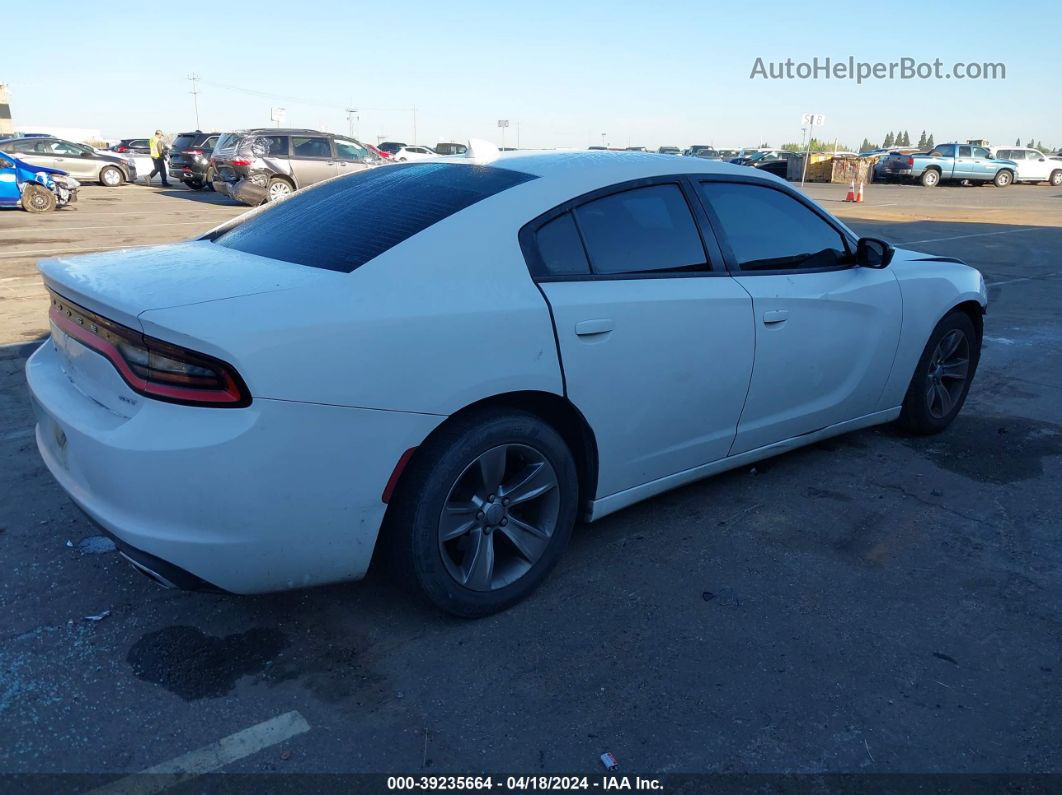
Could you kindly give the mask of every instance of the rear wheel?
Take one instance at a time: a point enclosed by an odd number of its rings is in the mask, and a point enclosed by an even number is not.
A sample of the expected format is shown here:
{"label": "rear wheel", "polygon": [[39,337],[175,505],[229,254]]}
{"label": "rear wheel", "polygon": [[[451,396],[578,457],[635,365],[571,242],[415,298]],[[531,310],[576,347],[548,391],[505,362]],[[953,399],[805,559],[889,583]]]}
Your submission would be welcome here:
{"label": "rear wheel", "polygon": [[930,434],[942,432],[954,420],[963,405],[979,361],[981,338],[969,316],[961,310],[956,310],[941,320],[931,335],[916,368],[902,407],[899,423],[914,434]]}
{"label": "rear wheel", "polygon": [[940,173],[934,169],[928,169],[921,175],[921,184],[926,187],[934,187],[938,185],[940,181]]}
{"label": "rear wheel", "polygon": [[102,185],[108,187],[115,187],[121,185],[124,180],[124,176],[119,168],[112,166],[106,166],[99,172],[99,180]]}
{"label": "rear wheel", "polygon": [[55,210],[57,203],[55,194],[43,186],[35,184],[29,184],[24,187],[21,198],[21,205],[27,212],[36,213],[43,213]]}
{"label": "rear wheel", "polygon": [[401,575],[439,608],[462,617],[478,617],[504,610],[528,596],[546,577],[566,547],[576,518],[578,483],[573,456],[558,432],[535,416],[517,411],[489,410],[455,420],[421,447],[402,479],[388,523],[393,562]]}
{"label": "rear wheel", "polygon": [[290,182],[283,178],[279,177],[275,177],[270,180],[268,188],[267,199],[270,202],[285,198],[294,192],[294,187]]}
{"label": "rear wheel", "polygon": [[1006,170],[1000,170],[994,177],[993,182],[996,187],[1007,187],[1013,182],[1013,176],[1011,172]]}

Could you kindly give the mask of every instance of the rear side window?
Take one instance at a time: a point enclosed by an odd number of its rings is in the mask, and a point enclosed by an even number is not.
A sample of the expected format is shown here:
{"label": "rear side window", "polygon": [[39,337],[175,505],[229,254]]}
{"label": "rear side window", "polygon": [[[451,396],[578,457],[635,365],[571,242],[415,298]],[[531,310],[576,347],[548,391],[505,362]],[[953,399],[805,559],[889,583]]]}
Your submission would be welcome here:
{"label": "rear side window", "polygon": [[331,147],[327,138],[322,137],[292,136],[292,156],[298,158],[329,158],[332,156]]}
{"label": "rear side window", "polygon": [[219,245],[252,254],[328,270],[350,272],[408,238],[459,211],[504,190],[535,178],[529,174],[500,168],[443,163],[422,163],[380,167],[320,183],[216,233],[211,238]]}
{"label": "rear side window", "polygon": [[544,275],[573,275],[590,273],[589,263],[577,228],[570,212],[565,213],[548,222],[538,229],[535,239]]}
{"label": "rear side window", "polygon": [[935,148],[930,152],[930,155],[945,158],[955,157],[956,153],[956,145],[943,145]]}
{"label": "rear side window", "polygon": [[837,267],[847,264],[849,259],[847,247],[839,231],[798,200],[778,190],[753,184],[701,182],[700,190],[719,220],[722,233],[740,269],[747,271],[768,270],[817,269]]}
{"label": "rear side window", "polygon": [[689,207],[679,186],[674,184],[662,184],[624,191],[591,201],[573,210],[587,250],[593,273],[612,274],[706,268],[706,256]]}

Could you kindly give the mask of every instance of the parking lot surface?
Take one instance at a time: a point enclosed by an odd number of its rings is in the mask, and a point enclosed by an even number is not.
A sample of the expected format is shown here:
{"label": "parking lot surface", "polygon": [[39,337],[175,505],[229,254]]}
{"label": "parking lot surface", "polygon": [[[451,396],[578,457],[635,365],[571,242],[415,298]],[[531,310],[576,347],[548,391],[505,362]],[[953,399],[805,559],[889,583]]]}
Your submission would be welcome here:
{"label": "parking lot surface", "polygon": [[[992,188],[869,186],[864,205],[843,204],[846,186],[812,185],[806,191],[860,232],[936,254],[959,257],[982,270],[991,288],[983,358],[965,409],[947,433],[910,439],[888,426],[854,433],[677,490],[576,530],[572,545],[542,590],[504,614],[469,623],[444,616],[398,590],[378,568],[360,583],[255,598],[164,591],[126,565],[63,495],[37,456],[23,371],[26,357],[46,332],[46,302],[33,263],[41,257],[178,240],[204,231],[246,209],[213,194],[137,187],[84,189],[77,210],[36,217],[16,211],[0,213],[0,707],[0,770],[128,773],[151,767],[295,711],[306,724],[224,766],[227,772],[393,771],[420,772],[599,772],[599,754],[611,751],[627,772],[845,771],[1062,772],[1057,716],[1062,713],[1062,490],[1062,192],[1045,187]],[[174,483],[174,499],[195,499]]]}

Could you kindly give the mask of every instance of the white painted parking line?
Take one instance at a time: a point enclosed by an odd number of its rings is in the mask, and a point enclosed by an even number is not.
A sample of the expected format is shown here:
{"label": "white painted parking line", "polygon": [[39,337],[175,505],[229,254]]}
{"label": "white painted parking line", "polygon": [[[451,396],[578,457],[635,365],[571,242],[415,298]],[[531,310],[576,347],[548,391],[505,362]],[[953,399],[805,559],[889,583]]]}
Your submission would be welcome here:
{"label": "white painted parking line", "polygon": [[310,730],[310,726],[298,711],[292,711],[236,733],[196,750],[91,791],[88,795],[151,795],[203,774],[218,770],[227,765]]}
{"label": "white painted parking line", "polygon": [[926,243],[939,242],[985,236],[993,236],[1038,231],[1053,231],[1058,228],[1053,227],[1033,227],[1023,229],[976,233],[938,238],[901,242],[900,245],[903,246]]}
{"label": "white painted parking line", "polygon": [[1042,275],[1029,277],[1021,277],[993,282],[986,283],[986,286],[990,288],[1010,284],[1023,282],[1050,279],[1062,275],[1062,271],[1057,271]]}
{"label": "white painted parking line", "polygon": [[[102,225],[98,226],[83,226],[61,227],[40,227],[41,231],[57,232],[62,231],[84,230],[113,229],[113,225]],[[154,227],[203,224],[205,225],[213,222],[211,221],[190,221],[186,222],[138,223],[134,225],[138,228],[148,226]],[[7,231],[18,233],[25,233],[25,227],[2,230],[0,232]]]}

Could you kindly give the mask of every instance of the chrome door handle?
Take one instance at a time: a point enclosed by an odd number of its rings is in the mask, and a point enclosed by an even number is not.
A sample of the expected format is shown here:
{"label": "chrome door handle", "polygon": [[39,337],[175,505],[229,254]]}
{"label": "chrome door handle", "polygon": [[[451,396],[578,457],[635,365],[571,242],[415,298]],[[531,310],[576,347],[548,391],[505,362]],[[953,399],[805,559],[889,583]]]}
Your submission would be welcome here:
{"label": "chrome door handle", "polygon": [[774,325],[784,323],[788,318],[788,310],[770,310],[763,313],[763,321],[765,325]]}
{"label": "chrome door handle", "polygon": [[614,327],[612,319],[603,318],[599,319],[587,320],[576,323],[575,328],[576,335],[581,336],[588,336],[606,333],[612,331]]}

